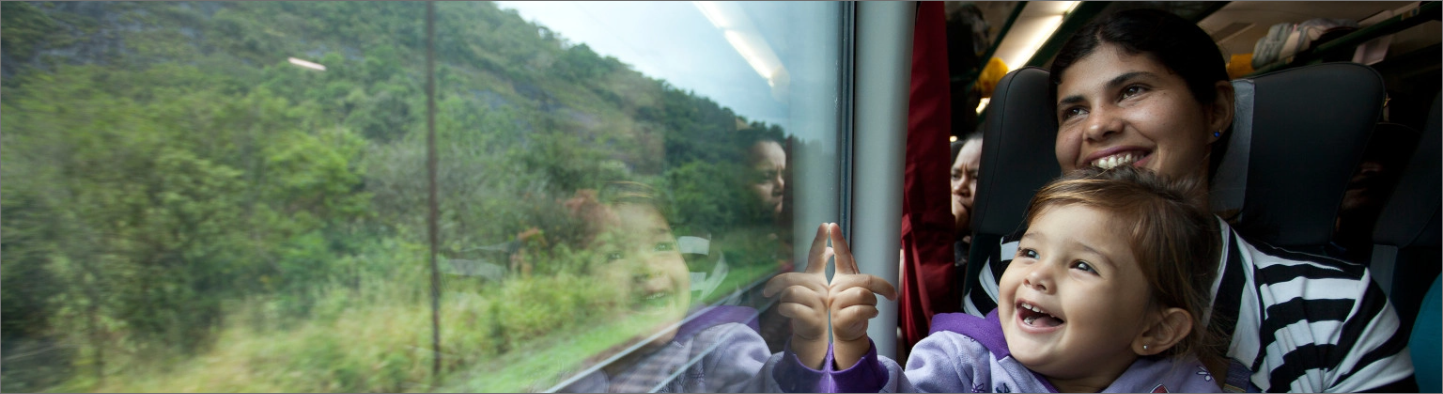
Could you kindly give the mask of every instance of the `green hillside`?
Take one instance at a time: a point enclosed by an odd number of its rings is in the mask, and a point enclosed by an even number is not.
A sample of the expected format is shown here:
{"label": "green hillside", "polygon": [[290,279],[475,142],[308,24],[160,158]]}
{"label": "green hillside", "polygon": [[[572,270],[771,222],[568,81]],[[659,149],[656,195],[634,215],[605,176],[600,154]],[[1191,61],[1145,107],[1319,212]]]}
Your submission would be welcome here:
{"label": "green hillside", "polygon": [[[443,376],[432,376],[429,246],[427,232],[425,2],[213,2],[171,3],[3,2],[0,138],[0,254],[3,258],[3,391],[538,391],[574,370],[579,362],[636,335],[647,324],[618,311],[622,294],[588,277],[589,263],[597,258],[561,202],[583,189],[597,189],[612,181],[636,181],[659,187],[669,222],[678,233],[736,234],[734,271],[766,275],[768,251],[751,237],[765,214],[742,194],[744,144],[760,135],[782,138],[782,129],[747,120],[714,102],[646,76],[489,3],[437,2],[435,48],[438,221],[441,258],[476,259],[478,246],[521,245],[528,270],[500,283],[448,275],[441,303]],[[496,368],[496,363],[533,359],[560,361],[532,367]],[[321,63],[325,72],[295,67],[289,56]],[[522,242],[516,236],[529,230],[542,235]]]}

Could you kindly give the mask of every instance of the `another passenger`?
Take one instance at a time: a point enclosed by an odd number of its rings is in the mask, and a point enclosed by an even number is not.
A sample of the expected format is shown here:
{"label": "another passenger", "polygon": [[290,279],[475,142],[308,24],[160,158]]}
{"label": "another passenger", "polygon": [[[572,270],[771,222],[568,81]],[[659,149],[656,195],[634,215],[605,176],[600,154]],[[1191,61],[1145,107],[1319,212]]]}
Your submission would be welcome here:
{"label": "another passenger", "polygon": [[951,169],[951,208],[955,220],[954,231],[956,239],[954,247],[955,263],[959,268],[965,267],[972,236],[971,219],[976,195],[977,177],[981,161],[982,143],[982,132],[974,132],[961,141],[955,142],[952,154],[953,163]]}
{"label": "another passenger", "polygon": [[[1212,217],[1193,200],[1196,181],[1167,182],[1143,170],[1120,168],[1112,170],[1080,170],[1043,188],[1031,201],[1026,222],[1030,225],[1011,264],[1001,279],[1001,306],[982,318],[960,313],[935,315],[931,334],[913,349],[905,372],[890,358],[878,356],[869,342],[836,343],[837,373],[832,374],[838,392],[1218,392],[1219,386],[1201,360],[1220,368],[1223,363],[1215,346],[1204,346],[1210,336],[1200,318],[1205,314],[1214,272],[1209,263],[1219,254],[1219,236]],[[834,315],[836,336],[865,333],[867,322]],[[865,353],[853,368],[848,355]],[[817,357],[798,352],[803,360]]]}
{"label": "another passenger", "polygon": [[1419,134],[1406,126],[1392,123],[1380,123],[1373,131],[1361,163],[1350,181],[1340,206],[1332,240],[1325,248],[1325,252],[1330,256],[1358,264],[1370,265],[1373,246],[1372,234],[1377,220],[1385,204],[1398,182]]}

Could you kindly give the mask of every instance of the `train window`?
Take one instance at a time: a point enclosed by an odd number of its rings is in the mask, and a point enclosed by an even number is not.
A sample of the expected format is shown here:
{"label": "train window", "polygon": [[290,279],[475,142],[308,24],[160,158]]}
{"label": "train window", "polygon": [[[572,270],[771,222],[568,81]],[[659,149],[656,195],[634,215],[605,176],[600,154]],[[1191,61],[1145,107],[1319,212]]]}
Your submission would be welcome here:
{"label": "train window", "polygon": [[717,390],[744,382],[690,380],[687,372],[709,354],[747,349],[769,356],[789,338],[789,327],[759,292],[768,277],[794,268],[817,223],[837,220],[844,70],[843,41],[852,27],[838,3],[212,2],[177,3],[5,2],[3,6],[3,241],[3,391],[479,391],[483,392]]}

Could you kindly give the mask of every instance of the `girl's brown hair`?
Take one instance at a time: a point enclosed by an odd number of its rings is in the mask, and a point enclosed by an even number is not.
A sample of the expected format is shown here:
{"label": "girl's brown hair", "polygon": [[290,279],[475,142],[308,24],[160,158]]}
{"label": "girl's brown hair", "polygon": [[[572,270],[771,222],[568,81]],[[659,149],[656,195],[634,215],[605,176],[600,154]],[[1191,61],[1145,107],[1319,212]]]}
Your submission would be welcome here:
{"label": "girl's brown hair", "polygon": [[1101,210],[1109,214],[1115,234],[1127,234],[1136,260],[1149,285],[1152,302],[1160,308],[1175,307],[1188,311],[1193,317],[1192,333],[1163,354],[1167,356],[1193,353],[1213,371],[1220,372],[1225,365],[1218,340],[1222,336],[1209,332],[1202,319],[1210,304],[1210,293],[1221,252],[1221,242],[1216,218],[1206,211],[1202,202],[1191,196],[1207,196],[1197,191],[1201,186],[1198,180],[1189,178],[1170,180],[1130,166],[1120,166],[1110,170],[1091,168],[1077,170],[1043,187],[1029,204],[1025,223],[1030,223],[1042,210],[1064,206],[1079,205]]}

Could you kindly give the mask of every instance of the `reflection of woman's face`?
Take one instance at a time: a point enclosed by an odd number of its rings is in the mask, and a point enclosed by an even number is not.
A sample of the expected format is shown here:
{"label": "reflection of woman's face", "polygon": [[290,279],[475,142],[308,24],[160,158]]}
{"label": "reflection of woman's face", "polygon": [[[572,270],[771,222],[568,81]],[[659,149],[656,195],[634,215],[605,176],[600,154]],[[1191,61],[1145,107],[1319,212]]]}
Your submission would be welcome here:
{"label": "reflection of woman's face", "polygon": [[762,201],[764,206],[770,208],[774,214],[780,214],[783,208],[783,194],[785,183],[782,177],[786,168],[786,155],[779,143],[772,141],[760,141],[752,146],[750,150],[751,161],[750,168],[754,175],[749,185],[755,195]]}
{"label": "reflection of woman's face", "polygon": [[[676,323],[684,317],[690,302],[690,286],[688,269],[677,247],[675,238],[663,217],[653,206],[623,203],[613,206],[615,225],[599,246],[608,261],[601,271],[602,280],[620,287],[628,297],[632,312],[659,317],[664,327]],[[672,331],[663,334],[656,342],[664,343],[671,340],[676,332]]]}
{"label": "reflection of woman's face", "polygon": [[1214,139],[1213,132],[1225,128],[1231,121],[1230,108],[1220,114],[1209,113],[1209,107],[1199,104],[1181,77],[1146,54],[1131,54],[1105,43],[1064,71],[1058,89],[1056,110],[1059,126],[1055,148],[1058,161],[1064,172],[1087,167],[1109,168],[1119,165],[1132,165],[1170,176],[1205,176],[1209,145]]}

